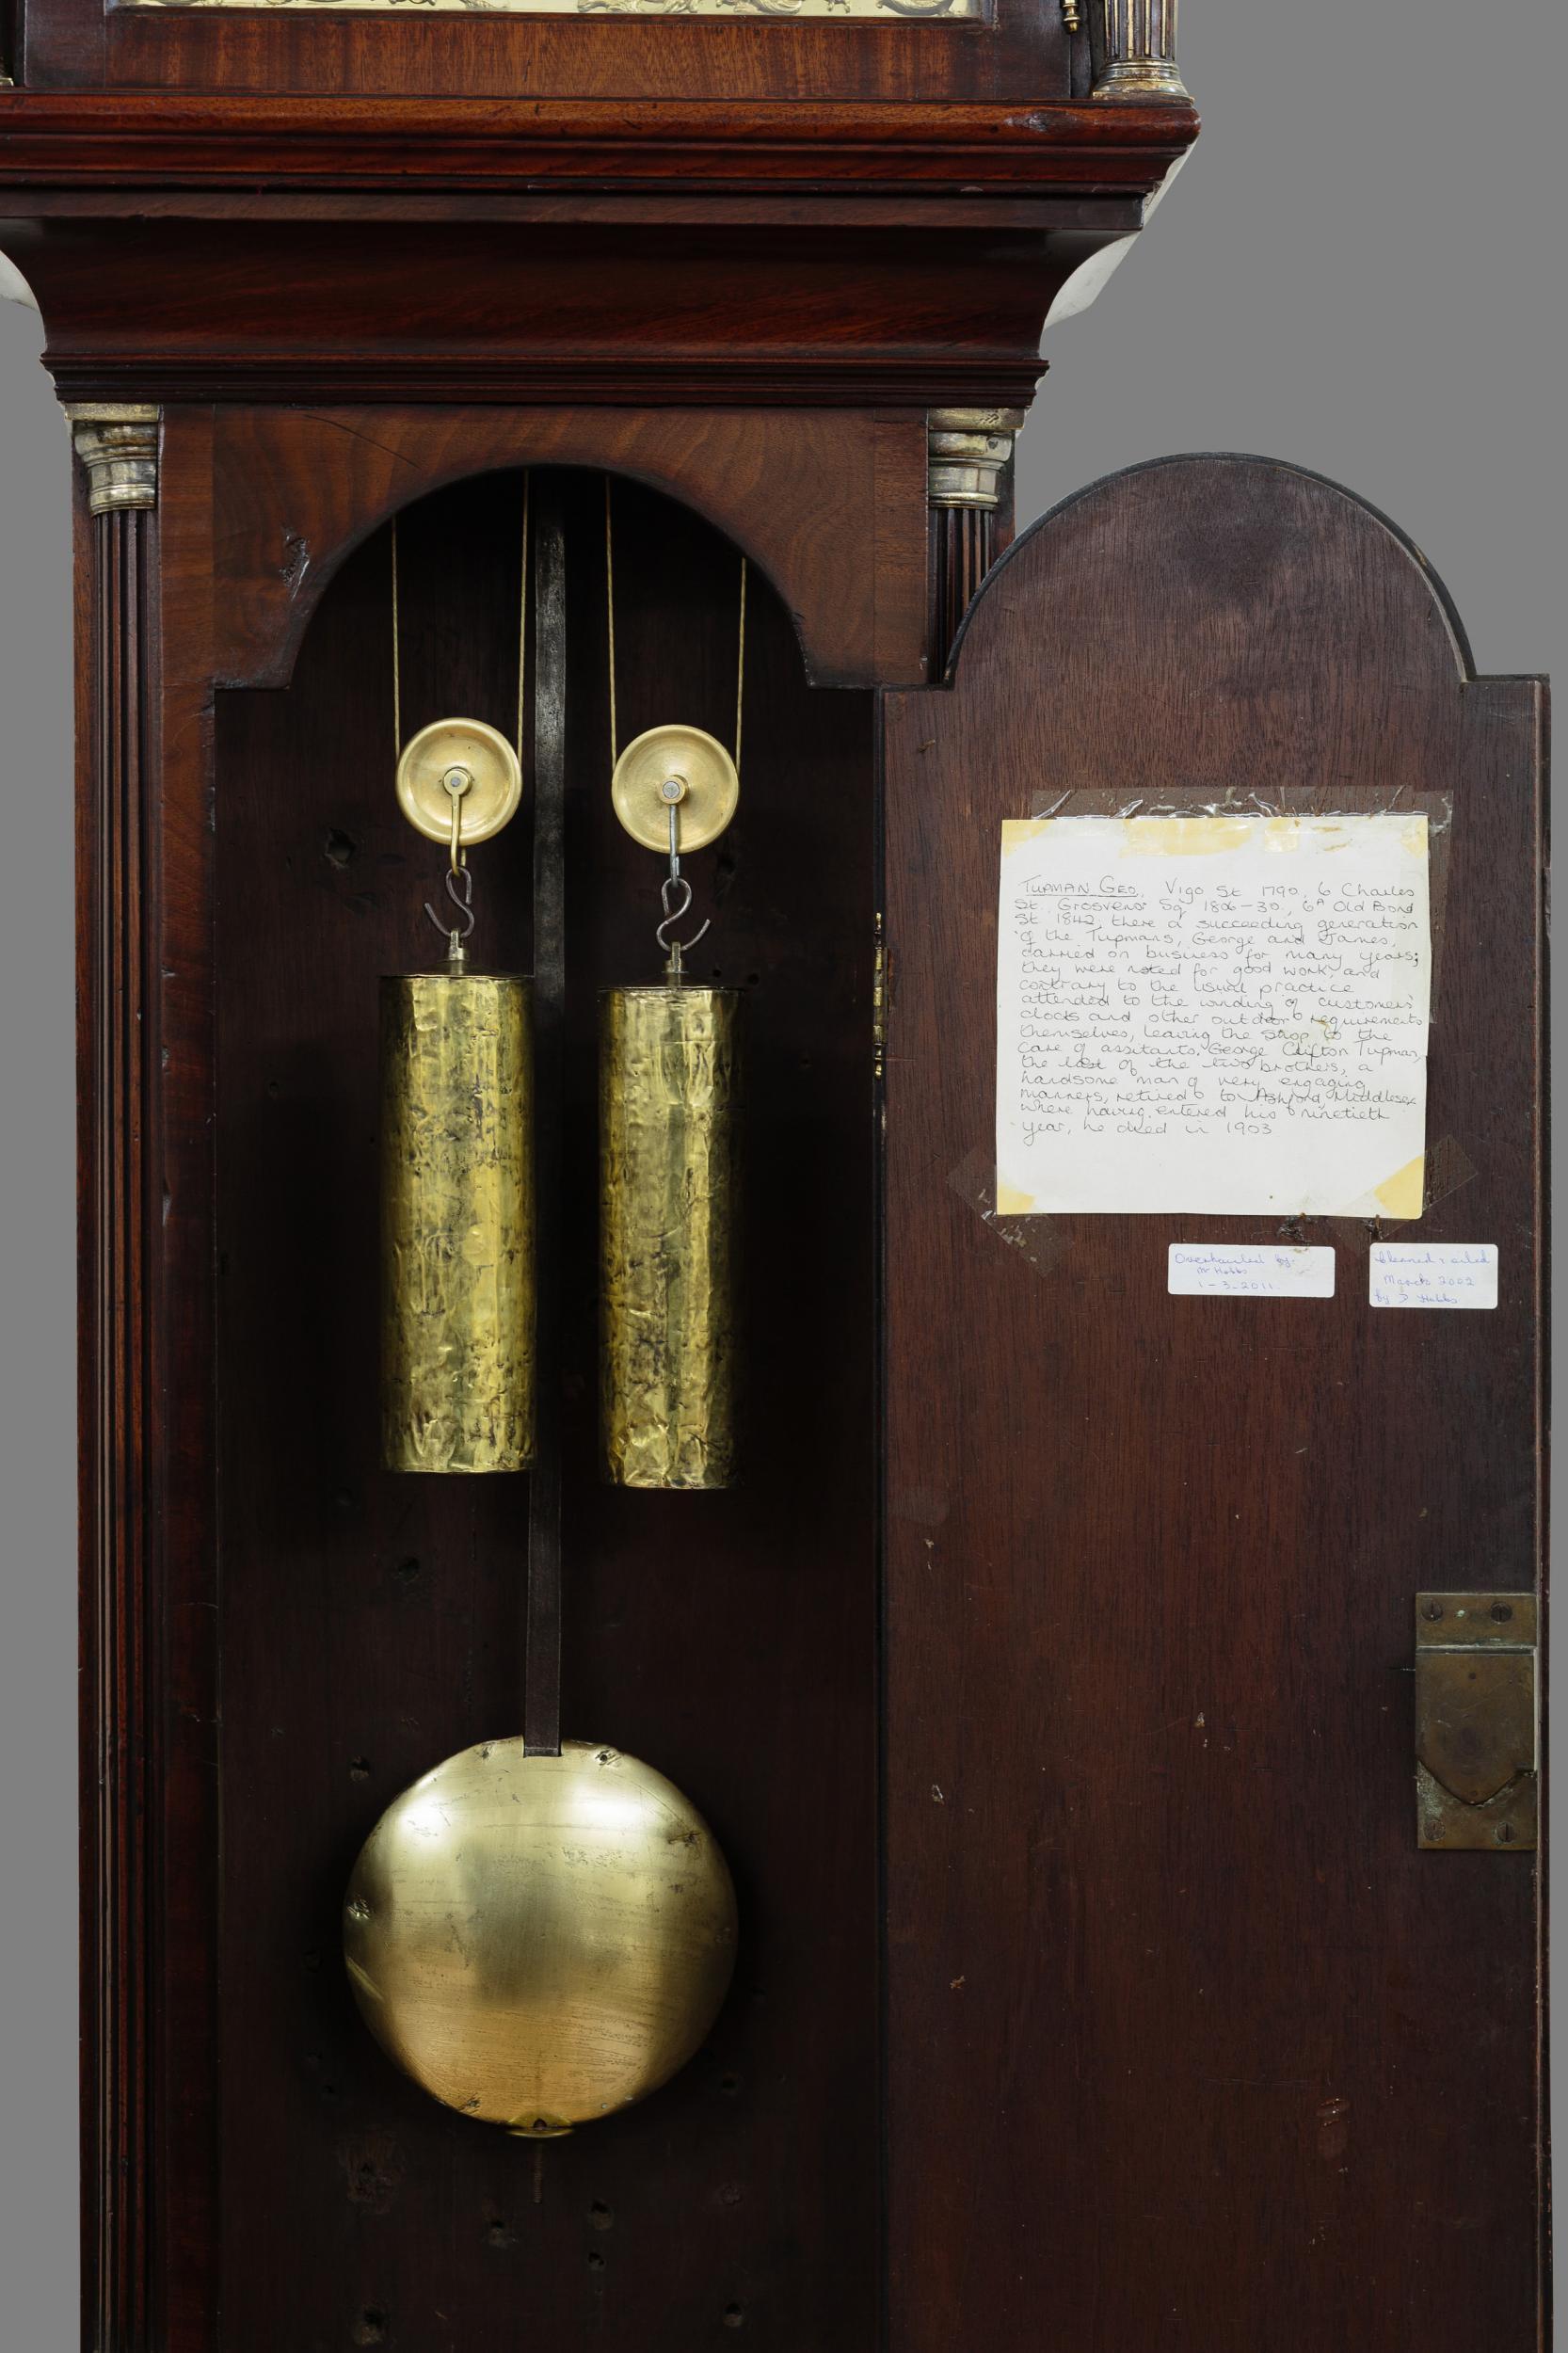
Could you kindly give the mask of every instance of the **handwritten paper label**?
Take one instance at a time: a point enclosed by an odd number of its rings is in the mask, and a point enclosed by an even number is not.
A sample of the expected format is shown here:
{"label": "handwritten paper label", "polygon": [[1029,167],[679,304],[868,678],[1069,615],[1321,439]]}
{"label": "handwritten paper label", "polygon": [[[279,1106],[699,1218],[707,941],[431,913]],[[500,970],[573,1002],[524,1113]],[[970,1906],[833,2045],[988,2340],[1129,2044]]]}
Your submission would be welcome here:
{"label": "handwritten paper label", "polygon": [[1203,1244],[1170,1244],[1168,1262],[1168,1289],[1171,1295],[1288,1298],[1332,1298],[1335,1292],[1336,1258],[1332,1246],[1250,1245]]}
{"label": "handwritten paper label", "polygon": [[1416,1308],[1496,1309],[1498,1296],[1498,1253],[1496,1245],[1376,1243],[1370,1249],[1369,1301],[1373,1307]]}
{"label": "handwritten paper label", "polygon": [[1322,817],[1071,818],[1009,822],[1002,828],[998,975],[997,1208],[1001,1214],[1080,1211],[1418,1216],[1422,1208],[1431,952],[1426,817],[1417,814]]}

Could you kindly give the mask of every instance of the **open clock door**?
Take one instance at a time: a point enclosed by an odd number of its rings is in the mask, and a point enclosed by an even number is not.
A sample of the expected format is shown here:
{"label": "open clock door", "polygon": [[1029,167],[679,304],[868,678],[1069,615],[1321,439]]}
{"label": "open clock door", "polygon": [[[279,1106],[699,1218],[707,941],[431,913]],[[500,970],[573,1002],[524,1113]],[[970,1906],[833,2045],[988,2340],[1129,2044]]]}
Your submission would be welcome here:
{"label": "open clock door", "polygon": [[[1532,2353],[1542,2324],[1539,1858],[1534,1850],[1536,1609],[1541,1553],[1543,685],[1473,676],[1460,626],[1416,551],[1372,510],[1320,477],[1248,456],[1164,460],[1096,485],[1025,535],[992,574],[968,616],[949,689],[886,696],[886,1876],[890,2353],[1247,2353],[1421,2346],[1424,2353]],[[1426,817],[1432,980],[1424,1160],[1403,1216],[998,1211],[995,1166],[1000,857],[1007,820],[1212,813]],[[1370,1304],[1381,1242],[1496,1247],[1496,1307],[1404,1312]],[[1330,1251],[1332,1296],[1173,1296],[1173,1243]]]}

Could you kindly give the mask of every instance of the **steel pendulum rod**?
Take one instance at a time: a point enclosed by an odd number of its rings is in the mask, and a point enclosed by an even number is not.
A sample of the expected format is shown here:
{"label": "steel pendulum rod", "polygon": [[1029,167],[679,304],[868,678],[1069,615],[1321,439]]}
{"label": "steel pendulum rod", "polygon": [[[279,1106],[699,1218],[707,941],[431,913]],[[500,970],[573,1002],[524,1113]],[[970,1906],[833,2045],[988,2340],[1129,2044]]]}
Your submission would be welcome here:
{"label": "steel pendulum rod", "polygon": [[530,1476],[523,1728],[525,1752],[533,1755],[559,1753],[561,1715],[562,1530],[560,1294],[565,986],[566,552],[561,488],[547,480],[534,491],[534,1003],[536,1074],[536,1174],[537,1427],[535,1463]]}

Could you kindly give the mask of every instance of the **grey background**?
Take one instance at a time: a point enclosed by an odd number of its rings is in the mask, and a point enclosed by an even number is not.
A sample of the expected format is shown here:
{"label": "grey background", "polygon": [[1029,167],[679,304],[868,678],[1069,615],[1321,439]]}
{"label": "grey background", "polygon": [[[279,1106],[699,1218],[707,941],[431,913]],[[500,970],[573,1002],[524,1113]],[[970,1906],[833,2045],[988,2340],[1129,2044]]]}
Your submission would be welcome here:
{"label": "grey background", "polygon": [[[1048,330],[1050,370],[1020,449],[1018,487],[1026,519],[1101,472],[1175,449],[1258,450],[1318,469],[1367,495],[1416,538],[1454,594],[1482,670],[1562,670],[1562,280],[1555,264],[1563,211],[1560,110],[1568,74],[1568,11],[1556,0],[1485,8],[1473,0],[1185,0],[1180,56],[1207,125],[1186,172],[1094,309]],[[0,2337],[19,2353],[66,2353],[75,2341],[73,1118],[67,446],[30,311],[0,304],[0,802],[6,831],[0,932]]]}

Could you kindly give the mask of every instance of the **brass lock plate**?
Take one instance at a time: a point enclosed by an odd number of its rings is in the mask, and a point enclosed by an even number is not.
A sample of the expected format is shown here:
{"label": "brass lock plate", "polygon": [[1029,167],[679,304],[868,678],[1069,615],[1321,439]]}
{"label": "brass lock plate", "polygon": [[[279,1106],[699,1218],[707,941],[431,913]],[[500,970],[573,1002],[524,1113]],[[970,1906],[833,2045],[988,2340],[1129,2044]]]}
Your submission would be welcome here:
{"label": "brass lock plate", "polygon": [[1417,1841],[1422,1849],[1528,1852],[1537,1846],[1537,1602],[1533,1593],[1427,1593],[1416,1595],[1415,1668]]}

